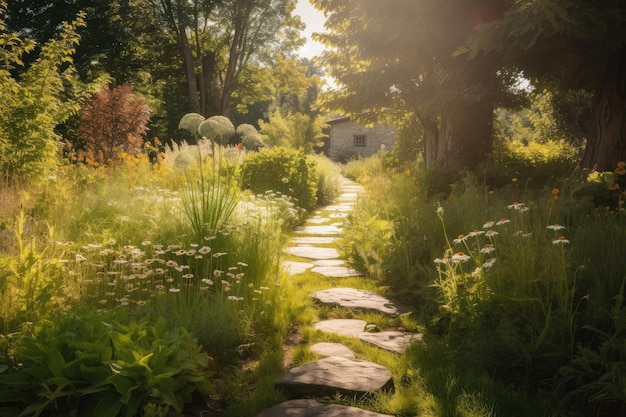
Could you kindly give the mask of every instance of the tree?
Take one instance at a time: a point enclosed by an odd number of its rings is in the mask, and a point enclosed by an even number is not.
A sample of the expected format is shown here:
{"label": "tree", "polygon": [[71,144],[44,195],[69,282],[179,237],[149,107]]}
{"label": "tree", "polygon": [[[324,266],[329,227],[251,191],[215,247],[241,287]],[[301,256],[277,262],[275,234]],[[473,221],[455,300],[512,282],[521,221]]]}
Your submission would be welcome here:
{"label": "tree", "polygon": [[324,95],[324,108],[361,118],[365,115],[377,117],[395,108],[402,119],[407,112],[420,122],[424,129],[423,153],[426,166],[439,166],[454,171],[463,168],[473,168],[484,159],[491,149],[493,111],[495,106],[509,101],[509,75],[499,70],[498,62],[488,57],[480,61],[472,61],[454,54],[476,25],[496,19],[503,13],[503,3],[498,0],[470,0],[461,2],[449,0],[435,2],[408,0],[399,0],[394,2],[337,0],[313,0],[314,5],[327,14],[326,28],[330,31],[316,36],[330,48],[322,54],[322,64],[339,84],[339,88]]}
{"label": "tree", "polygon": [[477,28],[468,39],[466,47],[459,51],[477,62],[488,56],[497,56],[503,69],[514,68],[540,87],[563,93],[572,90],[586,90],[594,93],[591,110],[591,120],[586,150],[581,163],[584,168],[593,168],[612,171],[618,162],[626,160],[626,31],[626,4],[621,0],[602,0],[594,2],[583,0],[529,0],[512,2],[502,16]]}
{"label": "tree", "polygon": [[[18,32],[23,36],[33,40],[39,45],[43,45],[54,37],[61,23],[74,20],[78,13],[84,12],[85,25],[78,30],[82,41],[76,47],[74,58],[76,69],[83,80],[93,80],[104,72],[113,77],[115,83],[126,83],[140,63],[136,47],[133,43],[132,19],[133,13],[132,3],[128,0],[78,0],[69,2],[65,0],[11,0],[8,7],[7,25],[9,29]],[[25,69],[36,59],[38,47],[33,53],[25,57]]]}
{"label": "tree", "polygon": [[259,121],[261,127],[259,131],[266,142],[274,146],[285,146],[302,151],[307,154],[312,153],[315,147],[320,145],[320,141],[326,136],[323,132],[324,121],[321,116],[313,116],[301,113],[288,113],[282,116],[281,111],[277,110],[269,116],[269,122]]}
{"label": "tree", "polygon": [[188,99],[190,104],[190,111],[197,112],[206,116],[208,112],[208,90],[207,81],[210,77],[214,60],[214,51],[204,49],[202,37],[207,25],[208,17],[221,0],[149,0],[157,14],[163,19],[165,26],[176,41],[179,53],[182,60],[187,86]]}
{"label": "tree", "polygon": [[23,64],[22,56],[35,48],[36,43],[6,30],[3,17],[6,4],[0,0],[0,61],[3,65],[0,69],[0,85],[3,95],[0,104],[0,172],[3,177],[13,179],[35,179],[55,168],[60,152],[60,137],[55,131],[56,126],[66,120],[80,109],[80,105],[98,84],[86,85],[77,82],[72,56],[79,41],[77,30],[85,25],[84,14],[79,14],[73,22],[61,24],[58,34],[39,47],[37,55],[26,70],[22,71],[18,79],[11,75]]}
{"label": "tree", "polygon": [[[227,115],[231,109],[231,101],[234,91],[238,91],[238,96],[243,96],[247,87],[243,82],[243,75],[252,68],[257,68],[260,72],[271,66],[277,56],[292,54],[304,41],[299,32],[304,27],[300,17],[292,15],[295,8],[295,0],[225,0],[212,19],[213,24],[210,29],[211,37],[216,42],[215,46],[220,94],[216,101],[219,114]],[[249,76],[245,80],[255,79]]]}

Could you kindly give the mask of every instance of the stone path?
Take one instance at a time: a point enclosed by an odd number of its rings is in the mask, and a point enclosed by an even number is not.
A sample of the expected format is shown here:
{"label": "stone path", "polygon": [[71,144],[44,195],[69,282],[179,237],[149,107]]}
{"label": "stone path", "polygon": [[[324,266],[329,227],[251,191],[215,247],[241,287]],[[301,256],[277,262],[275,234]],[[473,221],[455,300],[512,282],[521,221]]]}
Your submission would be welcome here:
{"label": "stone path", "polygon": [[[337,394],[344,394],[354,397],[382,391],[389,391],[394,389],[392,373],[381,365],[360,359],[347,347],[338,343],[317,343],[309,348],[323,359],[290,369],[275,380],[275,385],[293,398],[264,411],[256,417],[340,417],[392,417],[353,407],[325,403],[301,397],[332,397]],[[353,269],[346,265],[336,247],[345,219],[352,211],[362,190],[361,186],[345,179],[342,183],[342,193],[335,203],[318,211],[302,226],[297,228],[296,234],[284,252],[297,259],[284,261],[283,266],[289,274],[296,275],[309,271],[333,278],[361,276],[362,272]],[[395,330],[378,329],[362,320],[348,319],[333,319],[316,323],[315,328],[320,331],[356,338],[390,352],[403,353],[411,343],[422,341],[421,335]],[[390,300],[372,292],[354,288],[339,287],[315,292],[311,296],[317,303],[337,306],[347,309],[376,312],[393,317],[409,310],[396,305]]]}

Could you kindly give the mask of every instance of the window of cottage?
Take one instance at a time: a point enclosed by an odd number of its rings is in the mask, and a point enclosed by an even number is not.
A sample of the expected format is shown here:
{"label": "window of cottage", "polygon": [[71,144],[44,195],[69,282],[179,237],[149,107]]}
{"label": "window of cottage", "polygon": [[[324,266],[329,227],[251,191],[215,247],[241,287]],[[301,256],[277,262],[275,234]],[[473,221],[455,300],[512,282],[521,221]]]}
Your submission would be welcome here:
{"label": "window of cottage", "polygon": [[353,136],[354,142],[354,147],[357,148],[362,148],[366,147],[366,135],[355,135]]}

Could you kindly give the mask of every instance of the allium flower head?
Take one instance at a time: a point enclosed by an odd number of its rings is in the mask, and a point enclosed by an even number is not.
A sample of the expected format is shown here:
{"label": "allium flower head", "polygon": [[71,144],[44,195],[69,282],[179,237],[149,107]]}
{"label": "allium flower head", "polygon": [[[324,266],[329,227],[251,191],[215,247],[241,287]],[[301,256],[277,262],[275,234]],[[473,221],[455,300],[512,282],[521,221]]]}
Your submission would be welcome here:
{"label": "allium flower head", "polygon": [[234,126],[230,120],[224,116],[212,116],[201,123],[198,127],[198,132],[200,135],[220,144],[225,145],[231,137],[235,135],[235,130]]}
{"label": "allium flower head", "polygon": [[184,115],[181,119],[179,123],[179,128],[186,130],[194,135],[198,133],[198,128],[201,123],[205,121],[205,118],[201,115],[197,113],[189,113]]}

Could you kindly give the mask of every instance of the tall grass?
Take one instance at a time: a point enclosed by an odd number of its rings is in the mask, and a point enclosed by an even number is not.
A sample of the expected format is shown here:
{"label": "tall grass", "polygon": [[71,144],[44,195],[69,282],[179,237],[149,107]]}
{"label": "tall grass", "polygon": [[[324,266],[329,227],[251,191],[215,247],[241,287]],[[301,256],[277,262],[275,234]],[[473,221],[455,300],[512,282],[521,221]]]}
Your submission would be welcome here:
{"label": "tall grass", "polygon": [[196,159],[197,164],[186,166],[186,180],[182,195],[183,206],[188,220],[191,226],[196,241],[200,241],[205,237],[216,236],[224,226],[232,214],[238,204],[241,191],[239,165],[239,153],[236,148],[226,149],[213,142],[211,155],[206,160],[197,146]]}
{"label": "tall grass", "polygon": [[[433,198],[424,174],[384,169],[382,160],[375,159],[350,167],[356,178],[367,178],[366,189],[344,232],[342,247],[355,266],[364,267],[382,283],[411,301],[428,327],[433,346],[439,343],[446,347],[442,352],[459,367],[457,372],[486,373],[494,380],[530,392],[542,390],[552,396],[551,407],[560,408],[571,414],[590,412],[606,415],[620,411],[622,379],[617,376],[623,348],[616,347],[624,338],[624,319],[621,294],[624,282],[624,212],[614,182],[603,183],[575,175],[537,187],[535,181],[510,178],[507,184],[494,188],[470,177],[451,185],[446,193]],[[599,175],[603,178],[622,178],[619,165],[614,175]],[[484,409],[485,415],[499,415],[498,406],[491,411]],[[594,208],[594,202],[602,204],[612,192],[609,204]],[[470,396],[469,405],[478,397]]]}

